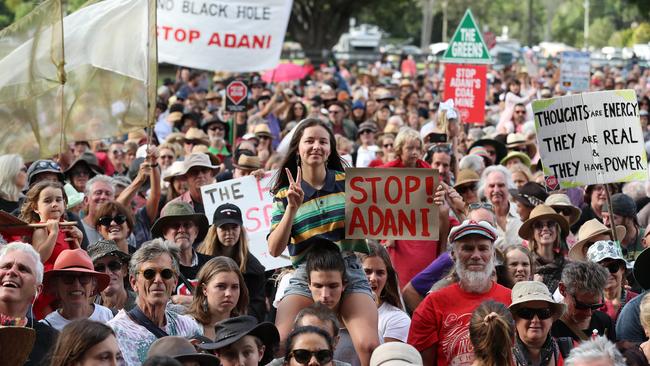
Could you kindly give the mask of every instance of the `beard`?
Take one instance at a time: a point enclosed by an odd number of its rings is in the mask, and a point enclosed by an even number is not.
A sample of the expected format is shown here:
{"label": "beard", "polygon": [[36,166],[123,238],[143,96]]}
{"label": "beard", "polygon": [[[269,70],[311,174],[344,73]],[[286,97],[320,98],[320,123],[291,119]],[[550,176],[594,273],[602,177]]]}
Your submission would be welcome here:
{"label": "beard", "polygon": [[484,270],[480,271],[474,271],[467,269],[465,265],[457,258],[455,258],[455,270],[459,278],[459,283],[464,290],[471,293],[483,293],[491,287],[491,278],[495,268],[494,259],[494,254],[486,264]]}

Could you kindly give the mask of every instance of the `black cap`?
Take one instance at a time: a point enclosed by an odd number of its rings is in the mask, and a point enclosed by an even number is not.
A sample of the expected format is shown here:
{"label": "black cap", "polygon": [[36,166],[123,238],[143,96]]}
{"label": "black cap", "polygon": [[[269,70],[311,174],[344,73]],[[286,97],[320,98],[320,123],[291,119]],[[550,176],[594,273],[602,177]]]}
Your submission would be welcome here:
{"label": "black cap", "polygon": [[236,224],[242,226],[243,224],[241,211],[238,206],[233,204],[227,203],[218,206],[214,213],[213,220],[213,224],[217,227],[227,224]]}

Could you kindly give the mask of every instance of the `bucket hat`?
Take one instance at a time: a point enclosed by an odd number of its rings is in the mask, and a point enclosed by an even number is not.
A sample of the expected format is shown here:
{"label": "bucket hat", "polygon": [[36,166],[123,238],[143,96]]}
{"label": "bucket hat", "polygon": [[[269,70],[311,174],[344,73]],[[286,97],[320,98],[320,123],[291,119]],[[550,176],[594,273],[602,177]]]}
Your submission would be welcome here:
{"label": "bucket hat", "polygon": [[100,239],[95,243],[89,246],[88,250],[88,254],[93,262],[105,257],[110,256],[115,256],[123,262],[128,264],[131,257],[130,255],[121,251],[118,247],[114,240],[110,240]]}
{"label": "bucket hat", "polygon": [[506,166],[508,161],[514,158],[518,158],[524,165],[530,168],[531,164],[531,160],[529,156],[526,154],[522,152],[516,151],[510,151],[500,162],[501,165]]}
{"label": "bucket hat", "polygon": [[154,356],[168,356],[173,358],[182,363],[192,361],[196,362],[201,366],[210,366],[219,365],[219,359],[214,355],[203,353],[198,353],[196,349],[188,339],[178,336],[167,336],[158,339],[152,343],[148,351],[147,356],[148,358]]}
{"label": "bucket hat", "polygon": [[195,141],[199,143],[207,146],[210,144],[209,141],[207,134],[200,129],[195,127],[190,127],[184,135],[183,142],[191,141]]}
{"label": "bucket hat", "polygon": [[563,303],[559,303],[555,302],[548,288],[543,282],[535,281],[520,281],[513,286],[511,294],[511,304],[508,308],[514,313],[515,310],[521,307],[528,302],[535,301],[543,301],[548,303],[553,311],[553,317],[556,319],[560,318],[566,309],[566,305]]}
{"label": "bucket hat", "polygon": [[550,195],[546,198],[545,203],[547,206],[551,206],[557,212],[561,209],[565,210],[566,209],[570,210],[569,226],[575,224],[579,219],[581,212],[581,210],[572,204],[567,194],[561,193],[555,193]]}
{"label": "bucket hat", "polygon": [[480,177],[475,171],[468,169],[463,169],[459,171],[456,182],[453,187],[456,188],[466,184],[475,183],[479,182],[480,181]]}
{"label": "bucket hat", "polygon": [[370,364],[372,366],[398,366],[419,365],[423,365],[423,361],[419,352],[412,346],[406,343],[398,342],[388,342],[381,345],[374,350],[371,357]]}
{"label": "bucket hat", "polygon": [[159,217],[155,222],[151,228],[151,233],[153,238],[163,237],[163,229],[171,223],[184,219],[193,221],[199,229],[199,232],[195,242],[200,242],[205,236],[209,228],[209,224],[206,216],[200,213],[196,213],[190,204],[182,201],[171,201],[164,206]]}
{"label": "bucket hat", "polygon": [[99,166],[97,157],[91,152],[85,152],[77,159],[63,172],[66,177],[70,178],[70,173],[76,166],[83,165],[87,167],[90,171],[89,179],[99,174],[103,174],[104,170]]}
{"label": "bucket hat", "polygon": [[543,204],[548,196],[546,191],[543,186],[535,182],[526,182],[521,188],[517,189],[510,189],[509,192],[512,197],[517,201],[523,204],[528,207],[533,208]]}
{"label": "bucket hat", "polygon": [[621,261],[627,266],[627,262],[623,256],[622,250],[619,244],[613,241],[609,240],[596,241],[596,242],[588,248],[587,253],[587,259],[592,262],[597,263],[605,259],[610,259],[614,260]]}
{"label": "bucket hat", "polygon": [[57,258],[52,269],[44,273],[43,286],[47,291],[52,285],[53,279],[60,275],[72,273],[78,273],[89,274],[95,277],[97,281],[97,284],[95,288],[96,293],[100,292],[108,286],[110,279],[107,274],[98,272],[94,270],[93,262],[88,254],[85,250],[80,248],[76,249],[68,249],[61,252]]}
{"label": "bucket hat", "polygon": [[186,175],[189,170],[194,167],[205,167],[214,170],[215,175],[219,171],[220,167],[216,165],[212,165],[212,164],[208,155],[204,153],[193,153],[185,157],[183,164],[183,169],[178,176],[182,176]]}
{"label": "bucket hat", "polygon": [[[569,259],[576,261],[586,261],[586,251],[583,247],[598,235],[605,234],[610,234],[611,232],[610,228],[606,226],[596,219],[592,219],[584,223],[580,228],[578,232],[576,244],[569,249]],[[621,225],[617,225],[616,228],[617,237],[622,239],[626,233],[625,227]]]}
{"label": "bucket hat", "polygon": [[524,239],[531,240],[533,236],[533,226],[535,222],[544,219],[550,219],[556,221],[559,225],[562,233],[568,233],[569,229],[569,225],[566,219],[561,215],[557,213],[549,206],[542,204],[535,207],[531,212],[528,220],[525,221],[519,229],[518,233],[520,237]]}
{"label": "bucket hat", "polygon": [[181,176],[185,169],[185,165],[184,161],[174,161],[163,173],[163,180],[166,182],[171,182],[172,179],[176,177]]}
{"label": "bucket hat", "polygon": [[241,170],[249,171],[253,171],[261,168],[261,162],[259,157],[255,155],[251,156],[244,154],[240,154],[236,162],[233,162],[233,166]]}
{"label": "bucket hat", "polygon": [[277,329],[274,324],[267,322],[263,322],[258,324],[257,319],[251,316],[245,315],[227,319],[217,323],[215,341],[212,343],[203,343],[198,346],[206,350],[217,350],[233,344],[248,334],[260,339],[265,346],[265,351],[261,361],[262,366],[269,363],[273,357],[274,350],[279,343],[280,337]]}

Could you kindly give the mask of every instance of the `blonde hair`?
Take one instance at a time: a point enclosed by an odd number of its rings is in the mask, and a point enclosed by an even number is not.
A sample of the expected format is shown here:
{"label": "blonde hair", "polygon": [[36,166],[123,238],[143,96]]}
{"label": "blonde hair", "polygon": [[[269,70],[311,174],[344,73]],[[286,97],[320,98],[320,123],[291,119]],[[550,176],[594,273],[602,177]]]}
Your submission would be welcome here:
{"label": "blonde hair", "polygon": [[25,166],[21,156],[17,154],[8,154],[0,156],[0,172],[2,172],[2,176],[0,180],[0,196],[9,201],[18,201],[21,194],[21,188],[18,187],[15,182],[16,177],[20,171]]}
{"label": "blonde hair", "polygon": [[420,136],[420,133],[412,128],[404,127],[400,131],[397,135],[394,141],[394,149],[396,156],[402,156],[402,149],[408,142],[415,141],[419,141],[420,145],[420,149],[423,151],[424,144]]}
{"label": "blonde hair", "polygon": [[650,329],[650,296],[644,296],[642,300],[639,308],[640,310],[640,321],[643,328],[646,333],[647,334]]}
{"label": "blonde hair", "polygon": [[[203,254],[211,256],[224,256],[224,246],[219,240],[216,225],[211,225],[203,242],[199,246],[196,251]],[[237,264],[241,273],[246,273],[246,266],[249,254],[248,247],[248,241],[246,232],[243,226],[240,226],[240,233],[238,242],[235,245],[235,257],[233,259]]]}
{"label": "blonde hair", "polygon": [[486,366],[501,366],[513,364],[513,354],[512,350],[515,338],[515,326],[514,321],[510,312],[503,304],[490,300],[482,303],[472,314],[469,325],[469,330],[470,340],[474,348],[474,353],[477,361]]}
{"label": "blonde hair", "polygon": [[510,172],[512,177],[515,173],[521,173],[525,175],[529,182],[533,181],[533,177],[530,168],[521,163],[516,163],[507,168]]}

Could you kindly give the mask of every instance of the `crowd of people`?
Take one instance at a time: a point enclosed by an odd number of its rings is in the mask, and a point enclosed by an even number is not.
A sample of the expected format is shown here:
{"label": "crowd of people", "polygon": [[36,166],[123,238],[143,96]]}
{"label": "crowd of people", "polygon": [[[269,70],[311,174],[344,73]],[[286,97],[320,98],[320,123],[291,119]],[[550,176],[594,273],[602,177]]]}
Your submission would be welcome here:
{"label": "crowd of people", "polygon": [[[305,61],[306,78],[294,81],[265,83],[259,75],[210,73],[179,68],[175,80],[166,80],[158,89],[156,120],[151,128],[100,141],[76,141],[53,158],[27,162],[16,154],[0,155],[0,348],[16,350],[8,364],[13,365],[474,365],[596,365],[649,365],[650,298],[643,295],[650,286],[650,250],[645,249],[650,219],[650,184],[646,182],[588,186],[548,192],[544,183],[530,102],[566,94],[559,82],[558,65],[551,60],[533,71],[517,66],[489,70],[486,118],[482,126],[466,124],[453,102],[442,97],[444,65],[426,62],[416,73],[409,62],[383,59],[364,68],[340,62],[318,65]],[[438,240],[345,239],[345,167],[410,168],[437,170],[440,178],[433,204],[438,207]],[[227,201],[207,213],[201,187],[250,175],[260,180],[267,172],[273,173],[268,254],[275,257],[288,253],[292,266],[268,271],[251,246],[241,208]],[[649,140],[650,72],[632,64],[624,70],[606,66],[592,71],[590,90],[634,89],[638,95],[641,127]],[[245,79],[250,89],[244,112],[226,109],[226,85],[236,79]]]}

